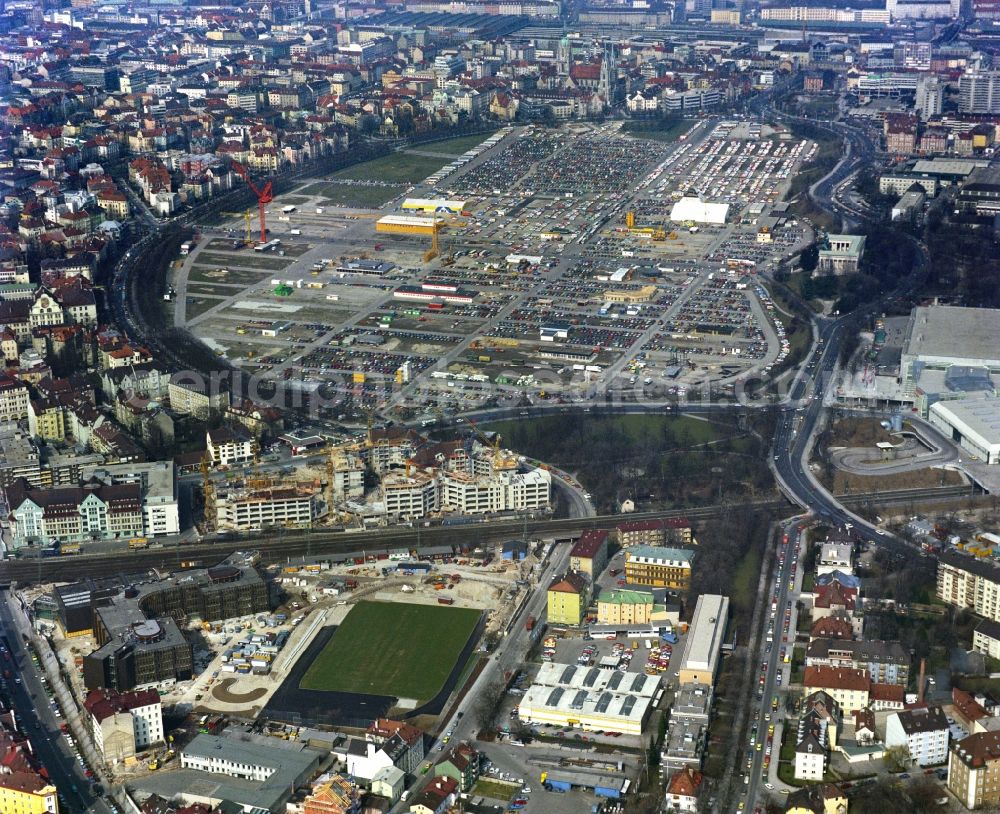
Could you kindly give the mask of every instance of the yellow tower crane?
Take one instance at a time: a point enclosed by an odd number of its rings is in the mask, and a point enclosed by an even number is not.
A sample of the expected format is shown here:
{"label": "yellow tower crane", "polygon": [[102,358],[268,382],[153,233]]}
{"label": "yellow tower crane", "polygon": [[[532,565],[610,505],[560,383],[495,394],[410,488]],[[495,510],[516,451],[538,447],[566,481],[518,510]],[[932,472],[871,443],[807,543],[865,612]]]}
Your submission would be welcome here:
{"label": "yellow tower crane", "polygon": [[439,256],[440,252],[439,233],[442,227],[441,223],[435,220],[431,228],[432,240],[430,249],[427,250],[423,256],[424,262],[428,262]]}
{"label": "yellow tower crane", "polygon": [[202,477],[204,505],[204,515],[206,531],[213,529],[215,524],[215,490],[210,475],[210,460],[207,453],[202,458],[200,464],[200,469]]}
{"label": "yellow tower crane", "polygon": [[245,242],[247,246],[252,246],[254,243],[253,239],[252,220],[251,209],[244,210],[243,216],[245,227]]}

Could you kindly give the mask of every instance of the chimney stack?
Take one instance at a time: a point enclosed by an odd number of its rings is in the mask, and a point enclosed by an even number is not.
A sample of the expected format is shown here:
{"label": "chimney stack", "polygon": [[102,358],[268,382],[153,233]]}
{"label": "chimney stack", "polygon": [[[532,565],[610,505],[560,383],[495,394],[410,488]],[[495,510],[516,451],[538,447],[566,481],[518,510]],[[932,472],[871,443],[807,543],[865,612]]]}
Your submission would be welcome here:
{"label": "chimney stack", "polygon": [[920,662],[920,669],[918,683],[918,703],[922,704],[924,703],[925,683],[925,679],[926,659],[922,658]]}

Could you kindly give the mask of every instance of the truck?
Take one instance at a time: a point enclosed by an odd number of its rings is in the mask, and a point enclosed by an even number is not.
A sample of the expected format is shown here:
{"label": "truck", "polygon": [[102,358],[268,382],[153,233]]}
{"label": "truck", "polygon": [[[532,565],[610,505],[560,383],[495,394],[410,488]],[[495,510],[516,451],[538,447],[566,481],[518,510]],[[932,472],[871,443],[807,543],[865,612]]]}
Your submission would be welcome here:
{"label": "truck", "polygon": [[535,616],[528,616],[525,623],[525,630],[529,631],[533,630],[536,622]]}
{"label": "truck", "polygon": [[441,596],[437,600],[438,603],[444,605],[453,605],[455,601],[454,598]]}

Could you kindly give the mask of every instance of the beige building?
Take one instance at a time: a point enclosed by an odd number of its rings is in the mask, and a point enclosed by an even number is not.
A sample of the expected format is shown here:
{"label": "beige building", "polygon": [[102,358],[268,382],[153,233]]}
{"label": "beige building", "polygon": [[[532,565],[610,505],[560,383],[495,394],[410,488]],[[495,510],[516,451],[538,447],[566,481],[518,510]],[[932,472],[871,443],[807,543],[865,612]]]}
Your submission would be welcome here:
{"label": "beige building", "polygon": [[1000,805],[1000,731],[976,733],[952,743],[949,751],[947,787],[969,810],[987,808],[994,810]]}
{"label": "beige building", "polygon": [[214,390],[204,382],[177,376],[168,385],[168,397],[171,411],[178,414],[189,414],[202,419],[208,418],[211,413],[220,413],[230,405],[229,392],[218,390]]}
{"label": "beige building", "polygon": [[871,682],[866,670],[820,666],[805,668],[803,684],[806,693],[813,693],[819,690],[826,692],[847,715],[869,706]]}
{"label": "beige building", "polygon": [[977,614],[995,622],[1000,622],[1000,569],[989,562],[953,551],[945,551],[939,557],[938,562],[936,586],[936,596],[943,601],[958,607],[972,610]]}
{"label": "beige building", "polygon": [[704,594],[698,599],[678,674],[678,685],[693,684],[703,684],[714,687],[714,680],[717,674],[719,661],[728,621],[729,600],[727,596]]}
{"label": "beige building", "polygon": [[652,622],[654,611],[654,604],[652,594],[643,591],[603,589],[598,598],[598,611],[597,622],[601,625],[648,625]]}
{"label": "beige building", "polygon": [[8,377],[1,377],[0,382],[0,421],[17,421],[28,417],[29,409],[29,389],[24,383]]}

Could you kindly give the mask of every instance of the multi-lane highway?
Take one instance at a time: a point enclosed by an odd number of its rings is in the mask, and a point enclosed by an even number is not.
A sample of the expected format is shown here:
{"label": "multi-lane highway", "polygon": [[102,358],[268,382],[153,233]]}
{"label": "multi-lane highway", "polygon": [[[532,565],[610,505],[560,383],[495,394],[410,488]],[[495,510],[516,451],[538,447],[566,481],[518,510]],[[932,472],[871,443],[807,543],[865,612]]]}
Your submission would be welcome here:
{"label": "multi-lane highway", "polygon": [[750,719],[750,732],[745,740],[746,750],[741,750],[737,765],[741,772],[748,808],[756,801],[762,784],[771,785],[767,779],[770,767],[777,764],[781,746],[779,721],[783,716],[784,705],[779,697],[779,691],[788,684],[790,669],[784,660],[786,655],[790,664],[795,637],[796,615],[795,607],[796,589],[801,577],[798,561],[804,539],[804,530],[794,521],[781,525],[778,541],[774,549],[776,559],[773,579],[768,584],[764,612],[764,634],[758,648],[749,651],[747,674],[752,675],[756,700]]}
{"label": "multi-lane highway", "polygon": [[6,594],[0,594],[0,623],[11,659],[3,663],[13,671],[6,689],[18,716],[20,727],[28,737],[34,750],[56,788],[65,800],[69,811],[74,812],[88,810],[98,814],[111,814],[109,806],[93,794],[92,782],[85,777],[83,768],[70,752],[68,743],[60,732],[59,723],[47,699],[46,687],[42,683],[39,672],[32,667],[30,655],[24,645]]}

